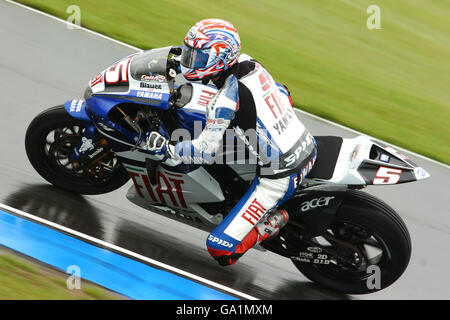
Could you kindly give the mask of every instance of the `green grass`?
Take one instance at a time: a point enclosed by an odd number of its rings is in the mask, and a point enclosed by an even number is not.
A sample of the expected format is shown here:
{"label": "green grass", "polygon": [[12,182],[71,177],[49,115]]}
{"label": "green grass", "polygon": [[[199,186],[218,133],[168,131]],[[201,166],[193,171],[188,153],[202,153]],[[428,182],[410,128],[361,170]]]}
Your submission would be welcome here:
{"label": "green grass", "polygon": [[[81,7],[81,21],[83,26],[144,49],[179,44],[192,24],[201,19],[209,17],[217,17],[229,20],[238,28],[245,52],[262,62],[277,80],[287,85],[291,92],[295,104],[302,109],[446,163],[450,164],[450,22],[450,2],[446,0],[343,0],[200,0],[151,0],[129,1],[103,0],[21,0],[21,2],[65,19],[70,16],[65,10],[71,3]],[[368,30],[366,26],[366,7],[376,3],[381,9],[381,30]]]}
{"label": "green grass", "polygon": [[93,300],[115,300],[124,298],[95,285],[82,281],[80,290],[75,289],[71,290],[67,289],[66,280],[68,275],[46,267],[13,254],[0,248],[0,300]]}

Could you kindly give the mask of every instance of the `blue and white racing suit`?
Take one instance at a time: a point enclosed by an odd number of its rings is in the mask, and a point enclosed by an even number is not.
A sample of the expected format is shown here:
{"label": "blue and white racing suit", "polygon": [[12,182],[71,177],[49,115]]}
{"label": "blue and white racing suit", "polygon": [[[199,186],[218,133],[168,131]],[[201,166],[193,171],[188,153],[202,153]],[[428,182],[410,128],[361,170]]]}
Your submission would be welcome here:
{"label": "blue and white racing suit", "polygon": [[254,239],[245,239],[256,225],[268,212],[277,207],[292,196],[314,164],[316,153],[315,140],[295,115],[287,88],[276,83],[266,69],[253,59],[240,62],[222,74],[221,78],[215,83],[219,90],[207,107],[207,125],[197,139],[177,143],[171,153],[172,160],[178,159],[186,163],[212,164],[222,144],[226,131],[231,129],[245,144],[257,163],[258,172],[249,189],[232,210],[207,238],[207,247],[211,255],[217,259],[223,256],[238,258],[255,243]]}

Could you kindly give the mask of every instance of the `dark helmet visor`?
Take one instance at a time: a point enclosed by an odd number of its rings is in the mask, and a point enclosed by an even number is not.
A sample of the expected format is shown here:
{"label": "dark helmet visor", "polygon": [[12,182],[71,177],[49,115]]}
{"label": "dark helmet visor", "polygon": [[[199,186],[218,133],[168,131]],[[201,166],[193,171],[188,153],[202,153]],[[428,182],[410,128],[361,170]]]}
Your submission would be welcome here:
{"label": "dark helmet visor", "polygon": [[210,48],[204,49],[199,49],[188,46],[185,44],[183,47],[182,51],[181,60],[181,64],[182,66],[187,68],[192,69],[204,68],[207,64],[209,58],[209,54]]}

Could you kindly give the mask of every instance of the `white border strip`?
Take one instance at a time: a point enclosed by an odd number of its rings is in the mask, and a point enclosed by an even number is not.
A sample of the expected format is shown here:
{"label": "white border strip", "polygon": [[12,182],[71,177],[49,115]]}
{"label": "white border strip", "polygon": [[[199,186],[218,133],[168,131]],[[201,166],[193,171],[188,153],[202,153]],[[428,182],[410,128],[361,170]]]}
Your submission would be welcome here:
{"label": "white border strip", "polygon": [[9,206],[0,203],[0,208],[11,212],[29,219],[54,228],[72,235],[79,239],[83,239],[99,245],[136,258],[154,265],[163,269],[196,281],[209,286],[245,299],[252,300],[260,300],[254,297],[225,286],[193,274],[155,260],[126,249],[93,237],[69,228],[63,226],[42,218],[33,215]]}
{"label": "white border strip", "polygon": [[[382,140],[375,137],[369,136],[369,137],[377,140],[393,147],[404,152],[407,152],[415,156],[441,166],[450,170],[450,166],[446,164],[406,149],[392,144],[388,142]],[[310,113],[302,110],[298,108],[295,108],[297,112],[305,114],[311,117],[329,124],[351,132],[361,135],[368,135],[350,128],[331,121]],[[81,26],[76,28],[108,40],[109,40],[118,44],[132,49],[139,52],[143,50],[118,40],[112,38]],[[34,12],[45,16],[63,23],[67,25],[73,25],[72,23],[51,15],[30,7],[16,2],[11,0],[3,0],[9,3],[14,4],[21,7]]]}
{"label": "white border strip", "polygon": [[[50,226],[73,235],[112,249],[137,258],[141,260],[182,275],[197,281],[208,285],[229,293],[251,300],[258,300],[257,298],[237,291],[219,284],[171,266],[141,255],[131,251],[103,241],[79,232],[52,222],[0,203],[0,207],[20,215]],[[350,128],[331,121],[297,108],[296,107],[295,111],[337,127],[352,132],[356,134],[365,135],[365,134]],[[139,52],[144,50],[136,47],[83,27],[76,28],[105,39]],[[444,167],[450,170],[450,166],[422,155],[392,144],[374,137],[368,136],[371,138],[375,139],[392,146],[402,151],[407,152],[415,156]],[[4,1],[18,6],[31,11],[63,23],[73,25],[67,21],[14,1],[10,0],[4,0]]]}

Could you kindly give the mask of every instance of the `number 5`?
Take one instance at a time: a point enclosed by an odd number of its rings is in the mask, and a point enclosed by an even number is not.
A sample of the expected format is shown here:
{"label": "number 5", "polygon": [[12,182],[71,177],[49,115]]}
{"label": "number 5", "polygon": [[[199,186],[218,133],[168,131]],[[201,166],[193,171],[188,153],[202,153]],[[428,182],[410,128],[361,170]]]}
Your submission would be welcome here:
{"label": "number 5", "polygon": [[380,167],[378,171],[377,172],[376,177],[374,178],[372,183],[375,185],[376,184],[394,184],[398,183],[400,179],[400,175],[402,171],[401,169],[396,169],[385,167]]}

